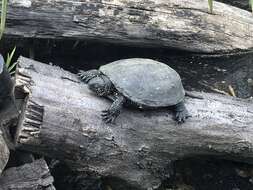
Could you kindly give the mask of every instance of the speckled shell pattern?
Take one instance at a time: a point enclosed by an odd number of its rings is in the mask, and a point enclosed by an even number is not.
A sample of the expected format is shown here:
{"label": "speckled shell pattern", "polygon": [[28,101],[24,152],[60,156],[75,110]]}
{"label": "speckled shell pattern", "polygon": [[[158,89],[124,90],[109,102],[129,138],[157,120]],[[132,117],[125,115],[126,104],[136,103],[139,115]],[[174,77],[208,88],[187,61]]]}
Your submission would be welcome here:
{"label": "speckled shell pattern", "polygon": [[125,96],[125,97],[138,104],[150,107],[165,107],[175,105],[184,100],[185,92],[179,74],[169,66],[165,64],[151,59],[137,58],[132,58],[130,59],[124,59],[120,60],[104,65],[99,68],[100,71],[109,78],[117,90]]}

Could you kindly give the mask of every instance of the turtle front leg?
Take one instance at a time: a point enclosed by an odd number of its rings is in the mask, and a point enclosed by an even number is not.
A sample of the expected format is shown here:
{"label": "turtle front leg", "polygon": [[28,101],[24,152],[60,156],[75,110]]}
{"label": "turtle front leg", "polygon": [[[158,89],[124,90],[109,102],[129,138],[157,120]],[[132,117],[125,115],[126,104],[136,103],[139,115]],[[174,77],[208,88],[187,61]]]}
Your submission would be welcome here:
{"label": "turtle front leg", "polygon": [[91,80],[93,78],[97,77],[101,75],[101,72],[95,69],[86,71],[80,70],[77,75],[78,75],[80,79],[86,83],[88,83],[90,79]]}
{"label": "turtle front leg", "polygon": [[183,100],[182,102],[181,102],[176,105],[175,106],[175,120],[179,123],[183,123],[187,120],[186,119],[190,117],[190,115],[184,104]]}
{"label": "turtle front leg", "polygon": [[125,101],[125,97],[122,96],[122,95],[118,95],[116,96],[112,96],[108,98],[113,99],[113,102],[109,109],[102,111],[102,114],[101,114],[103,121],[105,121],[107,123],[114,123],[115,119],[119,116],[120,113],[122,108]]}

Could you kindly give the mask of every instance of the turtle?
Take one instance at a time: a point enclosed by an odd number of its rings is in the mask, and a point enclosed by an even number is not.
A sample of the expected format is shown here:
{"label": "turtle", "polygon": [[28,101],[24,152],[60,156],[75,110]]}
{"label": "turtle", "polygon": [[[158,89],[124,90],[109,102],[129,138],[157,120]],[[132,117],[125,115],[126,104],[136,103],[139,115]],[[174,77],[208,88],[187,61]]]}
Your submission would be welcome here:
{"label": "turtle", "polygon": [[107,123],[114,123],[116,118],[119,116],[123,106],[128,105],[136,107],[140,109],[146,109],[169,108],[175,111],[175,115],[174,119],[179,123],[185,122],[188,117],[190,117],[189,113],[186,108],[184,102],[185,92],[179,74],[174,69],[163,63],[152,59],[142,58],[130,58],[119,60],[100,66],[98,70],[94,69],[86,71],[82,70],[79,71],[78,75],[81,80],[88,85],[88,88],[100,97],[106,97],[113,101],[108,110],[103,110],[101,115],[103,120]]}

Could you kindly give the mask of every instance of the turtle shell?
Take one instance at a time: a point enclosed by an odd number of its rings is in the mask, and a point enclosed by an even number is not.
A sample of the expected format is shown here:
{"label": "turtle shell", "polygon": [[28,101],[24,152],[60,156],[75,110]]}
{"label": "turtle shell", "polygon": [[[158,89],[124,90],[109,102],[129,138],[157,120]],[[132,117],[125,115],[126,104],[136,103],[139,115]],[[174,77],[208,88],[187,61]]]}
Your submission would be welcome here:
{"label": "turtle shell", "polygon": [[121,93],[127,98],[136,103],[150,107],[163,107],[175,105],[183,100],[185,95],[185,92],[182,85],[181,79],[178,73],[167,65],[163,63],[153,60],[149,59],[137,58],[132,58],[130,59],[126,59],[120,60],[104,65],[99,68],[100,71],[109,78],[117,90]]}

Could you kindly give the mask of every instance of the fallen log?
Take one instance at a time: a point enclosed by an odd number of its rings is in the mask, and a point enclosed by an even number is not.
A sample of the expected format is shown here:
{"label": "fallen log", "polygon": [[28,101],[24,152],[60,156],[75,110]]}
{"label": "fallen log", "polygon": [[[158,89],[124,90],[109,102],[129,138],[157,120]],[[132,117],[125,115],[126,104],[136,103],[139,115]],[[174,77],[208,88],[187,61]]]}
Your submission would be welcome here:
{"label": "fallen log", "polygon": [[0,132],[0,176],[7,163],[9,158],[9,150],[7,145],[2,135],[1,129]]}
{"label": "fallen log", "polygon": [[76,170],[95,173],[103,177],[113,177],[123,180],[129,184],[142,189],[158,186],[163,178],[168,177],[170,170],[170,161],[190,156],[209,155],[219,156],[228,159],[252,163],[253,153],[253,115],[252,102],[227,96],[203,93],[204,100],[186,98],[186,105],[192,116],[185,124],[180,125],[176,124],[168,110],[142,111],[124,109],[116,124],[108,125],[101,121],[100,112],[109,106],[109,102],[102,98],[95,97],[87,88],[85,84],[81,83],[76,76],[58,67],[43,64],[20,56],[18,60],[18,67],[16,71],[16,89],[23,91],[26,95],[16,135],[16,146],[23,149],[45,155],[68,162]]}
{"label": "fallen log", "polygon": [[17,167],[10,168],[6,170],[0,178],[0,190],[16,190],[20,189],[25,190],[55,190],[53,183],[54,179],[51,175],[45,160],[41,159],[37,160],[32,163],[27,164]]}
{"label": "fallen log", "polygon": [[214,3],[215,14],[210,14],[208,10],[208,4],[206,0],[197,0],[193,1],[179,0],[175,1],[171,0],[152,0],[148,1],[142,0],[102,0],[85,1],[76,0],[72,1],[64,0],[57,1],[53,0],[44,1],[36,0],[30,0],[20,1],[12,0],[9,4],[7,23],[6,36],[26,38],[66,39],[85,40],[92,39],[116,43],[139,45],[143,47],[148,46],[166,47],[177,48],[196,52],[213,53],[233,51],[238,49],[245,50],[250,50],[253,46],[252,36],[253,32],[253,20],[250,12],[218,2]]}

